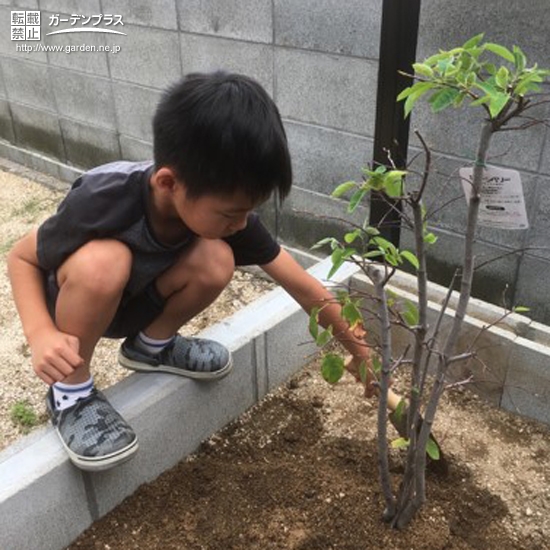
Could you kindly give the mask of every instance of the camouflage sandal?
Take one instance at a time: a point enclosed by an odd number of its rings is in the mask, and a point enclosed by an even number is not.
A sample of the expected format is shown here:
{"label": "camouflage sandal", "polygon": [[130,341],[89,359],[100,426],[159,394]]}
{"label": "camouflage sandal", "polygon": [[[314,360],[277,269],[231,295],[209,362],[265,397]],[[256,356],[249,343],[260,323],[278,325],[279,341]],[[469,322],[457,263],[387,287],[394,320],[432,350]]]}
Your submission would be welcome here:
{"label": "camouflage sandal", "polygon": [[53,425],[71,461],[82,470],[97,471],[108,469],[127,461],[134,455],[138,448],[137,436],[132,429],[108,401],[102,393],[94,388],[88,397],[78,400],[76,404],[64,410],[56,410],[53,401],[53,395],[51,387],[47,395],[47,405]]}

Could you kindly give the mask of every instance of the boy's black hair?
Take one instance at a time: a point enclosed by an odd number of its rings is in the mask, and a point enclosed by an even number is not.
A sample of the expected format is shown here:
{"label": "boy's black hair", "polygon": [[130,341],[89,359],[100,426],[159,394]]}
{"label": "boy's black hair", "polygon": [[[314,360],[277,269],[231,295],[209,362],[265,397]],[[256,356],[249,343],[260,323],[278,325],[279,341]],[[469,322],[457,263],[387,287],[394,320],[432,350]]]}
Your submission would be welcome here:
{"label": "boy's black hair", "polygon": [[183,181],[190,196],[197,197],[207,194],[230,194],[241,190],[255,202],[266,200],[276,189],[281,200],[289,194],[292,180],[292,171],[286,136],[277,107],[262,87],[250,77],[219,71],[211,74],[194,73],[188,75],[167,90],[160,101],[153,119],[155,169],[166,166],[175,170],[178,179]]}

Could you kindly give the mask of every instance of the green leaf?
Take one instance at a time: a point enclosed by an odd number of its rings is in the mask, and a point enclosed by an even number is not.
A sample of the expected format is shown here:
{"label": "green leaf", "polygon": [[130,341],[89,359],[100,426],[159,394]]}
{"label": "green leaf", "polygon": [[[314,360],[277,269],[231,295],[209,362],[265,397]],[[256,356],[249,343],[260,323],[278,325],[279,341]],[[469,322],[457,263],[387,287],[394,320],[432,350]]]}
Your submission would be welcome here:
{"label": "green leaf", "polygon": [[386,253],[384,257],[385,261],[389,264],[394,267],[398,267],[399,265],[399,259],[396,255],[392,254]]}
{"label": "green leaf", "polygon": [[337,186],[332,193],[333,197],[337,198],[343,195],[358,185],[355,181],[347,181]]}
{"label": "green leaf", "polygon": [[544,80],[543,78],[542,71],[532,72],[528,72],[526,71],[519,79],[514,91],[518,95],[523,95],[529,91],[537,91],[541,88],[535,83],[539,83]]}
{"label": "green leaf", "polygon": [[496,66],[492,63],[485,63],[483,66],[483,67],[487,72],[488,74],[492,75],[496,75],[497,70]]}
{"label": "green leaf", "polygon": [[405,88],[399,93],[396,99],[397,102],[401,101],[405,99],[411,94],[413,93],[414,89],[414,85]]}
{"label": "green leaf", "polygon": [[336,288],[335,290],[334,288],[334,294],[335,294],[338,301],[341,305],[346,304],[349,299],[349,294],[347,290],[340,289]]}
{"label": "green leaf", "polygon": [[356,326],[357,324],[362,323],[363,319],[362,315],[356,304],[350,301],[344,305],[341,312],[341,316],[345,319],[352,328]]}
{"label": "green leaf", "polygon": [[484,32],[479,34],[471,38],[466,42],[464,43],[463,48],[466,49],[474,48],[475,47],[480,43],[484,36]]}
{"label": "green leaf", "polygon": [[431,66],[437,63],[441,60],[449,56],[448,52],[442,51],[442,50],[437,54],[435,54],[429,57],[424,60],[424,64],[430,65]]}
{"label": "green leaf", "polygon": [[512,52],[505,47],[498,44],[492,43],[485,43],[484,48],[490,51],[512,63],[515,63],[515,58]]}
{"label": "green leaf", "polygon": [[310,249],[312,250],[320,248],[330,243],[331,244],[335,242],[337,242],[337,240],[332,237],[329,237],[322,239],[313,245]]}
{"label": "green leaf", "polygon": [[435,244],[437,241],[438,237],[432,233],[430,232],[429,232],[424,235],[423,240],[428,244]]}
{"label": "green leaf", "polygon": [[366,182],[366,184],[369,188],[370,189],[377,191],[381,191],[383,188],[385,177],[384,179],[384,174],[378,173],[375,172]]}
{"label": "green leaf", "polygon": [[470,88],[475,84],[477,80],[477,76],[475,72],[471,72],[466,75],[466,78],[465,85],[468,89]]}
{"label": "green leaf", "polygon": [[309,332],[312,337],[316,340],[317,339],[319,327],[318,322],[318,315],[321,307],[312,307],[309,318]]}
{"label": "green leaf", "polygon": [[317,346],[322,347],[323,347],[332,339],[333,335],[332,330],[332,326],[329,326],[329,327],[321,332],[316,338],[316,342]]}
{"label": "green leaf", "polygon": [[385,261],[391,265],[397,267],[399,264],[400,257],[397,248],[389,241],[379,236],[372,238],[371,242],[379,247],[379,249],[383,251]]}
{"label": "green leaf", "polygon": [[453,103],[453,107],[457,108],[461,106],[467,96],[466,92],[463,92],[461,91]]}
{"label": "green leaf", "polygon": [[386,239],[380,236],[375,236],[377,237],[373,237],[372,242],[378,246],[385,252],[391,249],[396,250],[395,245]]}
{"label": "green leaf", "polygon": [[[416,102],[426,93],[430,90],[436,87],[436,84],[431,82],[417,82],[411,89],[411,93],[407,97],[404,107],[404,117],[407,118],[412,110]],[[398,99],[399,102],[399,96]]]}
{"label": "green leaf", "polygon": [[490,114],[492,118],[496,118],[500,113],[506,105],[510,99],[510,94],[506,93],[499,92],[499,93],[491,97],[489,103],[489,108]]}
{"label": "green leaf", "polygon": [[498,86],[505,90],[507,89],[510,81],[510,73],[508,69],[507,68],[503,66],[504,67],[500,67],[495,76],[495,79]]}
{"label": "green leaf", "polygon": [[419,321],[419,312],[417,306],[410,301],[411,300],[406,300],[405,305],[405,310],[402,314],[403,318],[408,325],[412,327],[418,325]]}
{"label": "green leaf", "polygon": [[440,451],[438,446],[434,440],[430,437],[428,440],[426,447],[426,452],[431,459],[434,460],[439,460],[440,458]]}
{"label": "green leaf", "polygon": [[421,63],[414,63],[412,66],[415,72],[416,73],[423,76],[424,76],[432,78],[434,74],[432,68],[428,65]]}
{"label": "green leaf", "polygon": [[363,230],[359,229],[355,229],[354,231],[346,233],[344,236],[344,241],[348,244],[350,244],[354,242],[357,238],[361,236]]}
{"label": "green leaf", "polygon": [[499,92],[490,81],[479,81],[475,83],[475,86],[483,90],[487,95],[492,96],[498,93],[500,93]]}
{"label": "green leaf", "polygon": [[406,401],[403,397],[399,402],[397,407],[393,413],[398,423],[401,421],[406,410]]}
{"label": "green leaf", "polygon": [[407,171],[403,170],[390,170],[386,175],[386,179],[397,179],[401,180],[403,177],[407,175]]}
{"label": "green leaf", "polygon": [[385,187],[385,193],[391,198],[397,198],[402,196],[402,179],[391,179],[386,182]]}
{"label": "green leaf", "polygon": [[376,258],[384,255],[384,252],[380,250],[372,250],[374,251],[370,251],[362,255],[363,258],[368,259]]}
{"label": "green leaf", "polygon": [[376,228],[369,226],[365,228],[365,232],[370,236],[376,236],[380,235],[380,231]]}
{"label": "green leaf", "polygon": [[357,250],[354,248],[349,247],[344,249],[343,258],[346,259],[350,258],[352,256],[357,254]]}
{"label": "green leaf", "polygon": [[433,113],[437,113],[452,105],[455,100],[460,93],[460,91],[456,89],[452,88],[445,88],[433,94],[429,100]]}
{"label": "green leaf", "polygon": [[525,313],[530,311],[530,309],[529,307],[521,306],[516,306],[513,308],[513,312],[516,313]]}
{"label": "green leaf", "polygon": [[369,179],[366,182],[370,189],[371,189],[375,191],[382,191],[384,188],[384,183],[386,180],[385,176],[382,174],[376,174]]}
{"label": "green leaf", "polygon": [[490,100],[490,96],[486,95],[481,97],[480,97],[469,104],[472,106],[478,106],[489,102]]}
{"label": "green leaf", "polygon": [[473,74],[473,66],[475,62],[471,55],[465,52],[460,55],[459,59],[460,73],[457,77],[457,80],[465,82],[469,74]]}
{"label": "green leaf", "polygon": [[406,174],[406,171],[392,170],[386,174],[384,184],[384,188],[385,192],[389,197],[394,198],[399,197],[403,195],[403,178]]}
{"label": "green leaf", "polygon": [[519,96],[523,96],[528,92],[540,92],[541,90],[540,86],[539,86],[535,84],[531,81],[525,81],[527,82],[522,82],[522,84],[517,86],[515,89],[515,93]]}
{"label": "green leaf", "polygon": [[344,373],[344,360],[339,356],[335,354],[328,354],[323,357],[321,368],[321,372],[324,379],[330,384],[334,384],[340,380]]}
{"label": "green leaf", "polygon": [[445,74],[450,68],[454,68],[454,66],[452,62],[452,57],[449,56],[450,51],[448,54],[437,62],[437,68],[442,75],[446,75]]}
{"label": "green leaf", "polygon": [[332,264],[333,265],[327,276],[328,279],[330,279],[344,263],[345,259],[344,253],[345,253],[344,249],[340,248],[336,248],[331,255]]}
{"label": "green leaf", "polygon": [[352,196],[348,207],[348,213],[350,213],[354,212],[360,203],[361,201],[368,192],[368,189],[364,187],[360,187]]}
{"label": "green leaf", "polygon": [[473,65],[475,63],[478,67],[480,66],[476,63],[478,62],[478,58],[484,53],[484,49],[482,45],[471,49],[467,50],[467,53],[471,56]]}
{"label": "green leaf", "polygon": [[401,449],[406,448],[409,446],[410,442],[409,440],[401,437],[391,441],[391,447],[395,449]]}
{"label": "green leaf", "polygon": [[418,270],[420,266],[418,258],[411,252],[409,251],[403,251],[399,254],[404,258],[410,263]]}
{"label": "green leaf", "polygon": [[526,65],[526,57],[523,52],[519,47],[514,45],[513,47],[514,63],[516,68],[518,72],[522,72],[525,69]]}

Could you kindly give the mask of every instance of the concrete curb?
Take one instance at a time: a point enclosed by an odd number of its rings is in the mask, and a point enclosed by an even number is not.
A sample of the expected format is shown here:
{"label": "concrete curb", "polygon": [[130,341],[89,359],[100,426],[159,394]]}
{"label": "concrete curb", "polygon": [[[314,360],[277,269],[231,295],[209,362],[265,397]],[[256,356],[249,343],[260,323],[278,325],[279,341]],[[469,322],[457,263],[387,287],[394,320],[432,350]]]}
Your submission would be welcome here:
{"label": "concrete curb", "polygon": [[[95,520],[104,515],[144,483],[152,480],[196,449],[200,443],[250,407],[300,368],[316,349],[307,331],[307,317],[296,302],[281,289],[276,289],[233,316],[203,332],[203,336],[219,340],[233,351],[235,368],[231,375],[216,383],[202,384],[161,374],[134,374],[106,391],[112,403],[133,426],[139,436],[140,450],[134,459],[112,470],[93,474],[80,471],[70,463],[51,427],[42,429],[21,440],[0,454],[0,549],[5,550],[58,550],[66,547]],[[331,265],[329,258],[308,270],[317,278],[324,281]],[[346,282],[357,269],[348,264],[332,280],[335,284]]]}
{"label": "concrete curb", "polygon": [[[83,172],[83,170],[55,160],[50,157],[41,154],[37,152],[21,148],[0,139],[0,167],[7,170],[12,171],[52,188],[66,191],[71,183],[79,177]],[[32,174],[26,173],[32,170]]]}

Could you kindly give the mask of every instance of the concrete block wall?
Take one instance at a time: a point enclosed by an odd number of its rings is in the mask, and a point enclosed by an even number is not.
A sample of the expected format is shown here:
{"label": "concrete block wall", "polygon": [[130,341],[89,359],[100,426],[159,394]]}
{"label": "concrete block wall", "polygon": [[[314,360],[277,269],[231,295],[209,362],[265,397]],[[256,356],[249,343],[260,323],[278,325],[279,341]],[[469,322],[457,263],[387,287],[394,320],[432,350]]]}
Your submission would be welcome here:
{"label": "concrete block wall", "polygon": [[[506,294],[509,304],[521,304],[531,307],[529,315],[540,322],[550,323],[550,310],[545,297],[550,285],[550,278],[547,274],[550,266],[550,249],[547,242],[550,229],[547,198],[550,186],[548,129],[541,125],[524,132],[504,132],[495,136],[490,152],[490,163],[519,170],[521,174],[530,226],[529,230],[509,231],[481,228],[477,245],[481,263],[498,256],[503,258],[487,266],[478,273],[476,295],[500,304],[505,286],[510,283]],[[544,67],[550,66],[550,44],[545,36],[550,23],[547,1],[538,0],[522,5],[504,0],[469,1],[444,5],[436,0],[422,0],[422,6],[417,59],[421,60],[440,49],[449,48],[462,43],[470,37],[484,31],[487,40],[511,47],[516,44],[522,48],[531,64],[535,62]],[[440,229],[441,237],[433,252],[433,279],[444,283],[455,268],[454,259],[462,249],[465,230],[464,200],[456,177],[456,170],[472,162],[479,132],[475,118],[475,110],[450,111],[436,117],[423,105],[413,113],[412,125],[421,131],[437,155],[437,166],[444,175],[455,174],[446,187],[447,176],[439,177],[432,194],[433,204],[441,204],[458,196],[458,201],[450,208],[446,208],[435,220],[436,229]],[[547,104],[532,115],[548,119],[550,111]],[[414,150],[419,144],[414,138],[411,144]]]}
{"label": "concrete block wall", "polygon": [[[341,225],[332,218],[343,216],[344,209],[328,195],[337,183],[362,176],[360,170],[372,157],[382,0],[161,0],[93,0],[88,2],[63,0],[0,0],[0,155],[62,177],[71,176],[63,165],[85,168],[120,158],[141,160],[152,156],[151,116],[164,87],[190,71],[207,71],[219,68],[242,72],[256,78],[274,98],[283,116],[293,157],[296,187],[283,208],[272,202],[263,211],[272,229],[288,244],[307,248],[317,239],[340,230]],[[548,235],[550,231],[550,140],[543,125],[524,133],[505,133],[494,139],[493,163],[521,170],[531,227],[528,231],[481,230],[478,245],[484,260],[505,254],[504,259],[480,270],[476,295],[498,302],[507,283],[509,301],[530,306],[535,319],[550,323],[550,309],[544,298],[550,289]],[[460,43],[484,30],[488,39],[510,45],[518,43],[532,60],[550,67],[550,44],[546,39],[550,16],[546,0],[517,4],[506,0],[466,1],[451,5],[434,0],[422,0],[418,58]],[[455,177],[435,177],[430,197],[436,205],[458,196],[458,201],[434,218],[433,225],[442,237],[431,253],[431,278],[443,283],[454,270],[464,237],[464,202],[457,187],[456,169],[471,162],[477,136],[476,121],[469,111],[452,111],[435,118],[423,105],[413,115],[413,127],[419,128],[436,153],[438,170]],[[49,45],[117,45],[120,53],[16,52],[16,43],[10,40],[10,9],[41,9],[43,35],[51,29],[48,24],[51,15],[111,13],[122,14],[126,36],[80,34],[48,36],[40,42]],[[411,155],[418,151],[418,142],[411,140]],[[549,105],[540,110],[541,117],[550,115]],[[403,245],[410,245],[410,235],[403,233]]]}
{"label": "concrete block wall", "polygon": [[[485,401],[509,411],[550,424],[550,378],[549,355],[550,331],[547,326],[518,314],[511,314],[503,318],[503,309],[473,298],[469,305],[455,349],[454,354],[475,353],[471,360],[457,362],[450,366],[447,375],[447,382],[463,382],[470,379],[466,387],[481,396]],[[388,287],[396,297],[396,307],[405,308],[405,301],[416,302],[417,284],[414,276],[398,271],[392,278]],[[440,315],[441,307],[447,298],[448,290],[432,282],[428,288],[428,336],[432,335]],[[413,340],[410,331],[394,326],[392,330],[392,355],[397,357],[409,350]],[[448,308],[441,319],[440,338],[442,345],[452,326],[459,295],[455,292],[450,296]],[[350,288],[358,295],[372,295],[374,291],[372,284],[362,273],[352,277]],[[378,319],[367,317],[366,327],[372,343],[379,343],[380,331]],[[434,354],[431,359],[430,368],[435,371],[438,357]]]}

